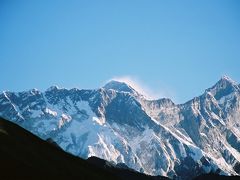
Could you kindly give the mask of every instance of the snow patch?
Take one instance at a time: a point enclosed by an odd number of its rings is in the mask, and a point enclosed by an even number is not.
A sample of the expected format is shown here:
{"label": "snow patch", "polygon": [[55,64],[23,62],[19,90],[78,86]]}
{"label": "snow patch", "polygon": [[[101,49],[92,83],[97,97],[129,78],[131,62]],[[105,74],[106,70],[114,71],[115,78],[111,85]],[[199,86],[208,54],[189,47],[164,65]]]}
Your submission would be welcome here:
{"label": "snow patch", "polygon": [[100,125],[104,125],[105,121],[104,122],[103,118],[99,119],[101,118],[93,117],[92,120]]}
{"label": "snow patch", "polygon": [[57,112],[52,110],[48,108],[46,108],[45,111],[45,113],[49,114],[55,117],[57,116]]}
{"label": "snow patch", "polygon": [[71,119],[71,116],[64,114],[63,115],[62,113],[61,118],[59,121],[58,127],[59,129],[67,123],[71,121],[72,117]]}

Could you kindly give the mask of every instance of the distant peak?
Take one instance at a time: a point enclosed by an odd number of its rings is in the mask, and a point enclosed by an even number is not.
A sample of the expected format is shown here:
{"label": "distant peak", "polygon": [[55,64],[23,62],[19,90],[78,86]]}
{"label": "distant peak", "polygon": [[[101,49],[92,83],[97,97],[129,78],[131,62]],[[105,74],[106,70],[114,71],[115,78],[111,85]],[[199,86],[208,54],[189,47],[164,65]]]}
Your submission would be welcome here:
{"label": "distant peak", "polygon": [[226,88],[228,86],[237,86],[237,82],[236,82],[233,80],[228,76],[225,75],[221,77],[221,79],[213,86],[217,86],[222,88]]}
{"label": "distant peak", "polygon": [[50,87],[45,91],[49,91],[58,90],[61,89],[56,85]]}
{"label": "distant peak", "polygon": [[230,76],[225,75],[221,77],[220,81],[227,81],[231,83],[237,83],[229,77]]}
{"label": "distant peak", "polygon": [[137,92],[129,85],[124,82],[116,81],[117,80],[112,80],[108,82],[103,88],[109,90],[107,89],[112,89],[120,92],[124,92],[135,93]]}
{"label": "distant peak", "polygon": [[34,95],[39,94],[41,92],[36,88],[34,88],[28,91]]}
{"label": "distant peak", "polygon": [[225,75],[221,77],[221,78],[215,85],[208,89],[206,91],[211,93],[217,100],[224,96],[225,96],[233,92],[235,92],[239,90],[238,84],[233,80],[229,77]]}

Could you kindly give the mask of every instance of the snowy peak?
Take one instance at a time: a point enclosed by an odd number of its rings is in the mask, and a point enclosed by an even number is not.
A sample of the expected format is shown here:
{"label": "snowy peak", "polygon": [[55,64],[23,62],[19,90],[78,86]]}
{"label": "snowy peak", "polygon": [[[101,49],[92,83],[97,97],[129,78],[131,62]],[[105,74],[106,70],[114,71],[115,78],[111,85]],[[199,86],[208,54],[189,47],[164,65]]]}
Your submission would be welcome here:
{"label": "snowy peak", "polygon": [[236,86],[237,86],[237,83],[229,77],[225,75],[221,77],[221,79],[216,83],[223,86],[225,85]]}
{"label": "snowy peak", "polygon": [[210,92],[215,98],[216,99],[218,100],[225,96],[226,96],[234,92],[235,92],[239,91],[239,87],[238,87],[237,83],[227,76],[223,76],[214,86],[206,90],[206,92]]}
{"label": "snowy peak", "polygon": [[135,94],[136,92],[132,87],[124,82],[120,82],[115,80],[112,80],[108,82],[103,88],[108,90],[110,89],[115,90],[121,92],[126,92]]}
{"label": "snowy peak", "polygon": [[50,87],[46,90],[47,92],[51,91],[55,91],[61,89],[57,86],[55,85]]}
{"label": "snowy peak", "polygon": [[30,92],[30,93],[34,95],[40,94],[41,93],[38,89],[34,88],[28,91]]}

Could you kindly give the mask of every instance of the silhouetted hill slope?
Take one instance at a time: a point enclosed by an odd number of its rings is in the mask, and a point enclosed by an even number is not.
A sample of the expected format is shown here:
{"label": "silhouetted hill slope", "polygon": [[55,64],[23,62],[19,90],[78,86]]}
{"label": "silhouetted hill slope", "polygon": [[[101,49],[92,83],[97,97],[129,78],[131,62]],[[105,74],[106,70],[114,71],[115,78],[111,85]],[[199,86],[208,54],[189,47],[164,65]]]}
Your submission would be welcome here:
{"label": "silhouetted hill slope", "polygon": [[[170,178],[159,176],[150,176],[145,174],[139,173],[136,171],[127,167],[127,166],[123,164],[119,164],[115,165],[105,160],[97,158],[98,157],[91,157],[86,160],[92,164],[93,164],[102,169],[107,170],[107,171],[112,173],[116,175],[122,179],[125,180],[125,179],[134,180],[155,180],[164,179],[168,179]],[[115,168],[118,167],[120,168]]]}
{"label": "silhouetted hill slope", "polygon": [[98,178],[111,179],[116,178],[115,176],[98,168],[93,166],[85,161],[79,158],[69,154],[49,143],[28,132],[22,128],[10,122],[0,118],[0,151],[1,175],[0,179],[48,179],[52,178],[65,179],[100,179]]}
{"label": "silhouetted hill slope", "polygon": [[121,169],[114,167],[107,166],[101,167],[96,162],[101,162],[108,163],[105,161],[94,157],[86,161],[65,152],[55,145],[51,140],[45,141],[32,134],[19,126],[9,121],[0,118],[0,179],[8,180],[9,179],[46,179],[91,179],[115,179],[113,180],[122,179],[158,179],[157,177],[153,177],[138,173],[134,171],[126,169]]}
{"label": "silhouetted hill slope", "polygon": [[212,173],[208,173],[210,174],[204,174],[199,176],[193,179],[196,180],[236,180],[240,179],[240,177],[238,176],[228,176],[220,175]]}

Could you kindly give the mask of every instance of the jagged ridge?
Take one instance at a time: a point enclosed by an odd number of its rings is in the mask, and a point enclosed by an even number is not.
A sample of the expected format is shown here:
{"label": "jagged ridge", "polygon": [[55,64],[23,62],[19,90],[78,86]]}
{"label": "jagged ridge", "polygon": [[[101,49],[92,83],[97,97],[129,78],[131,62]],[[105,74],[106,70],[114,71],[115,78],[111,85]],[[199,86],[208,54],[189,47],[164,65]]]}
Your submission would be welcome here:
{"label": "jagged ridge", "polygon": [[240,145],[239,141],[240,137],[240,124],[239,120],[240,114],[240,89],[238,84],[227,77],[223,77],[212,87],[206,90],[204,94],[189,101],[183,104],[175,104],[169,99],[151,100],[147,100],[130,86],[124,83],[114,81],[110,82],[104,87],[97,90],[62,89],[55,87],[49,89],[45,92],[41,92],[36,89],[19,93],[5,92],[0,95],[0,102],[1,116],[12,120],[40,137],[44,139],[51,138],[58,143],[58,145],[66,151],[78,156],[85,158],[92,156],[96,156],[117,163],[124,163],[130,167],[138,171],[153,175],[162,175],[171,177],[179,176],[185,179],[192,178],[200,174],[211,172],[215,172],[228,175],[232,174],[234,175],[239,174],[240,150]]}

